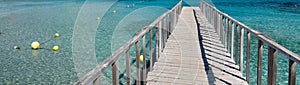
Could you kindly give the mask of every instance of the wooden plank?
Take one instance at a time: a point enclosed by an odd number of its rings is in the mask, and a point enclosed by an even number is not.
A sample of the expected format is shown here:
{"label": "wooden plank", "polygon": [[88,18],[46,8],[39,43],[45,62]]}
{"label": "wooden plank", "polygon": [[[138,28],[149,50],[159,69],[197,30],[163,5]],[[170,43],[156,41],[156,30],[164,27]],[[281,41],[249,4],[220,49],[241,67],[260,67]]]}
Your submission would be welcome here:
{"label": "wooden plank", "polygon": [[230,42],[231,42],[230,39],[231,39],[230,34],[230,21],[231,20],[227,19],[227,50],[229,54],[231,49]]}
{"label": "wooden plank", "polygon": [[218,24],[219,20],[217,19],[219,19],[217,14],[214,10],[212,13],[213,13],[214,17],[213,16],[214,23],[211,23],[215,26],[214,27],[216,30],[219,36],[220,34],[220,27],[219,29]]}
{"label": "wooden plank", "polygon": [[[162,44],[163,44],[163,38],[162,38],[163,34],[162,34],[162,30],[164,29],[162,28],[162,21],[159,22],[158,33],[159,34],[159,37],[158,40],[159,40],[159,49],[158,49],[158,55],[160,55],[162,51],[163,45]],[[160,57],[160,56],[159,56]]]}
{"label": "wooden plank", "polygon": [[220,36],[222,44],[223,44],[226,50],[226,45],[227,47],[225,40],[226,42],[225,37],[226,37],[225,32],[226,32],[224,27],[223,26],[224,22],[223,21],[223,16],[221,15],[217,12],[219,16],[219,20],[220,18],[219,23],[221,34],[220,35],[222,36]]}
{"label": "wooden plank", "polygon": [[258,57],[257,61],[258,59],[257,64],[257,85],[261,85],[262,75],[262,56],[263,46],[263,42],[260,40],[258,40]]}
{"label": "wooden plank", "polygon": [[234,35],[235,29],[234,31],[235,27],[235,26],[233,22],[231,22],[232,27],[231,25],[232,29],[231,27],[231,50],[230,55],[231,53],[231,59],[235,59],[233,58],[234,54],[233,56],[234,52]]}
{"label": "wooden plank", "polygon": [[[143,76],[142,80],[144,85],[145,84],[146,84],[145,80],[147,75],[147,69],[146,65],[147,67],[146,62],[146,36],[143,36],[142,39],[142,44],[143,42],[142,46],[143,56],[143,61],[142,59],[143,63],[143,75],[141,76]],[[140,59],[140,58],[139,57],[139,59]]]}
{"label": "wooden plank", "polygon": [[292,60],[289,60],[289,80],[288,84],[291,85],[295,85],[296,83],[296,67],[297,63]]}
{"label": "wooden plank", "polygon": [[247,46],[246,59],[246,80],[249,84],[250,82],[250,50],[251,52],[250,45],[251,35],[249,31],[247,31]]}
{"label": "wooden plank", "polygon": [[276,85],[276,81],[277,67],[277,50],[269,46],[268,51],[268,85]]}
{"label": "wooden plank", "polygon": [[236,65],[238,65],[239,60],[238,62],[239,58],[239,27],[236,23],[236,30],[235,43],[235,57],[236,61],[235,59]]}
{"label": "wooden plank", "polygon": [[136,85],[140,85],[140,59],[139,61],[140,53],[140,41],[137,41],[135,45],[136,49]]}
{"label": "wooden plank", "polygon": [[156,33],[155,31],[156,35],[155,33],[156,37],[155,39],[156,39],[155,43],[156,41],[156,45],[154,46],[156,46],[155,51],[156,55],[155,56],[155,62],[157,62],[160,54],[158,53],[160,53],[159,50],[160,50],[159,47],[159,29],[160,28],[156,27]]}
{"label": "wooden plank", "polygon": [[149,51],[150,55],[149,53],[150,59],[150,69],[149,67],[150,71],[152,71],[153,65],[153,56],[152,45],[153,47],[152,41],[153,35],[152,34],[152,30],[150,30],[149,35],[150,36],[149,40],[150,46],[149,47]]}
{"label": "wooden plank", "polygon": [[244,66],[243,61],[243,59],[244,55],[243,57],[244,49],[244,28],[241,28],[240,33],[240,52],[239,50],[240,54],[240,66],[239,64],[240,68],[239,70],[241,71],[242,74],[243,72],[243,64]]}
{"label": "wooden plank", "polygon": [[161,51],[163,51],[165,46],[165,36],[164,38],[165,34],[165,18],[163,18],[163,20],[161,22]]}
{"label": "wooden plank", "polygon": [[131,77],[130,72],[131,74],[130,63],[130,47],[126,52],[126,75],[127,85],[131,85]]}
{"label": "wooden plank", "polygon": [[112,64],[112,77],[113,81],[112,79],[113,83],[112,81],[113,85],[119,85],[119,80],[118,67],[118,61],[116,61],[116,62]]}

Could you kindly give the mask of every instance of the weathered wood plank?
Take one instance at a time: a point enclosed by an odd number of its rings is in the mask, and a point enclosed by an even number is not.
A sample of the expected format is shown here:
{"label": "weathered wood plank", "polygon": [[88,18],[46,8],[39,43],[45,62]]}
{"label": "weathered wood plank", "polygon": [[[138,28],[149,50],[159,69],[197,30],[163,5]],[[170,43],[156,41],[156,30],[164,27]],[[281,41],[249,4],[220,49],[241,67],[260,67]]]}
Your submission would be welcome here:
{"label": "weathered wood plank", "polygon": [[249,31],[247,31],[247,44],[246,48],[247,46],[246,59],[246,80],[249,84],[250,80],[250,45],[251,35]]}
{"label": "weathered wood plank", "polygon": [[116,62],[112,64],[112,71],[113,83],[112,81],[113,85],[119,85],[119,79],[118,76],[119,78],[118,74],[119,76],[118,71],[118,66],[117,68],[118,64],[117,62],[119,61],[116,61]]}
{"label": "weathered wood plank", "polygon": [[262,73],[262,55],[263,47],[263,43],[260,39],[258,42],[258,53],[257,66],[257,85],[261,85]]}
{"label": "weathered wood plank", "polygon": [[297,63],[292,60],[289,60],[289,85],[295,85],[296,83],[296,65]]}
{"label": "weathered wood plank", "polygon": [[276,81],[277,67],[277,50],[273,48],[270,46],[268,48],[268,85],[276,85]]}
{"label": "weathered wood plank", "polygon": [[126,75],[127,85],[131,85],[131,80],[130,75],[131,71],[130,66],[130,47],[126,52]]}
{"label": "weathered wood plank", "polygon": [[137,41],[135,46],[136,48],[136,85],[140,85],[140,59],[139,61],[140,53],[140,41]]}

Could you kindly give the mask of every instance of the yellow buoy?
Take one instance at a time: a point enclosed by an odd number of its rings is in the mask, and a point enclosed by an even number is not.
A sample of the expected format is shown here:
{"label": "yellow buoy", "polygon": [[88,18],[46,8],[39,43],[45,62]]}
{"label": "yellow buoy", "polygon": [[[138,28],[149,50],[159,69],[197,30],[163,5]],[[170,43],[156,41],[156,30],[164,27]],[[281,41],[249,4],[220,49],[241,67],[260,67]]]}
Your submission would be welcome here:
{"label": "yellow buoy", "polygon": [[33,41],[31,45],[32,49],[38,50],[36,49],[40,49],[40,43],[38,41],[34,41],[34,43]]}
{"label": "yellow buoy", "polygon": [[139,59],[141,60],[139,61],[143,61],[144,59],[143,55],[140,55]]}
{"label": "yellow buoy", "polygon": [[58,51],[59,50],[59,46],[54,46],[53,49],[54,51]]}
{"label": "yellow buoy", "polygon": [[14,49],[20,49],[20,47],[18,46],[14,46]]}
{"label": "yellow buoy", "polygon": [[59,33],[55,33],[54,36],[55,37],[57,37],[55,38],[59,37]]}

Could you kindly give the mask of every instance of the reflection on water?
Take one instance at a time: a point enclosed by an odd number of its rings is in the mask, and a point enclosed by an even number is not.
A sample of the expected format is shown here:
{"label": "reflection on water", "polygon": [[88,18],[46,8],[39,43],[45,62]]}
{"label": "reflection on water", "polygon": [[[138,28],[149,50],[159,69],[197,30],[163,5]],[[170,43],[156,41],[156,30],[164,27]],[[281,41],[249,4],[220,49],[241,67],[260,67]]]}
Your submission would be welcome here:
{"label": "reflection on water", "polygon": [[32,55],[33,57],[38,59],[40,52],[39,50],[32,50]]}

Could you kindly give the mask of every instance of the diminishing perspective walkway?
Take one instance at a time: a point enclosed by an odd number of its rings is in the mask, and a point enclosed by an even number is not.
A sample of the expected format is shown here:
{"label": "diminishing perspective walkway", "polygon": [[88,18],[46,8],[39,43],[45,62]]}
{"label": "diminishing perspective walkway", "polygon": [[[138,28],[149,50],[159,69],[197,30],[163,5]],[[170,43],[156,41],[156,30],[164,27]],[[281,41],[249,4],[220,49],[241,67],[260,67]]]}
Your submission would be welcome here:
{"label": "diminishing perspective walkway", "polygon": [[163,52],[162,51],[163,56],[160,56],[159,60],[155,63],[153,71],[149,72],[147,76],[147,85],[167,85],[171,84],[180,85],[215,85],[213,84],[222,85],[227,84],[242,85],[246,85],[247,83],[239,70],[239,68],[231,58],[229,53],[225,49],[224,45],[222,44],[218,35],[215,31],[213,27],[208,22],[206,18],[200,13],[200,9],[197,7],[183,7],[182,12],[179,19],[177,24],[173,32],[167,41],[166,46]]}

